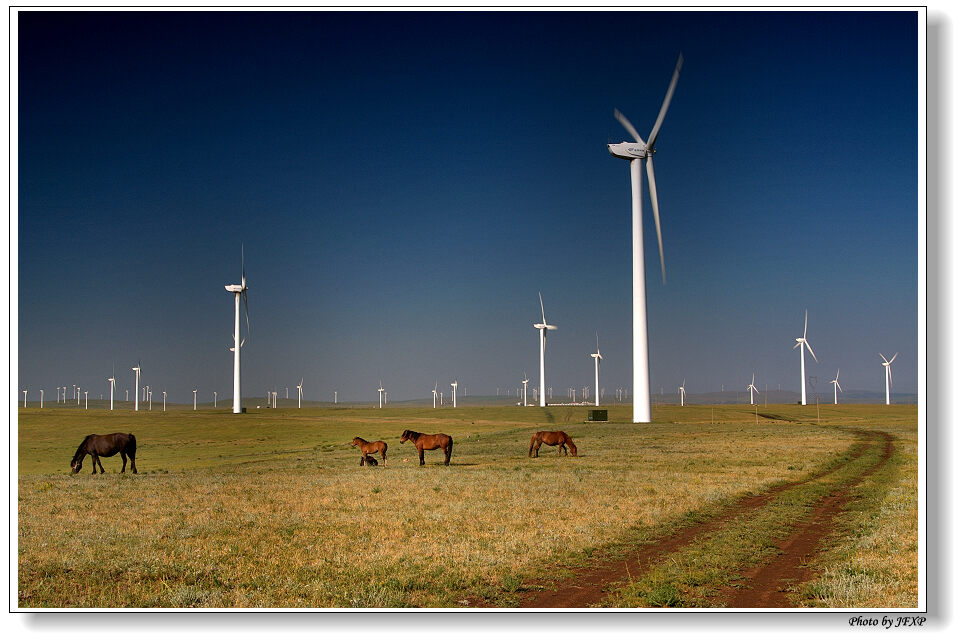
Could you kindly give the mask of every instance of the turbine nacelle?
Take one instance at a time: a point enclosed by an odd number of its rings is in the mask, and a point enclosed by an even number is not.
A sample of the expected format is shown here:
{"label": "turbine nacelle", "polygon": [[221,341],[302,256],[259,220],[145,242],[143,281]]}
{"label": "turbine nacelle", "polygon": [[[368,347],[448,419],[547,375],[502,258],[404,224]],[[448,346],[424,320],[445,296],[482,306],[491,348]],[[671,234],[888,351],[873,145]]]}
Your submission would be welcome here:
{"label": "turbine nacelle", "polygon": [[556,330],[559,328],[556,326],[543,323],[539,323],[537,324],[533,324],[533,328],[540,329]]}
{"label": "turbine nacelle", "polygon": [[654,154],[655,150],[650,148],[644,144],[636,142],[624,142],[616,144],[607,144],[608,152],[615,157],[629,160],[640,159],[644,159],[650,157]]}

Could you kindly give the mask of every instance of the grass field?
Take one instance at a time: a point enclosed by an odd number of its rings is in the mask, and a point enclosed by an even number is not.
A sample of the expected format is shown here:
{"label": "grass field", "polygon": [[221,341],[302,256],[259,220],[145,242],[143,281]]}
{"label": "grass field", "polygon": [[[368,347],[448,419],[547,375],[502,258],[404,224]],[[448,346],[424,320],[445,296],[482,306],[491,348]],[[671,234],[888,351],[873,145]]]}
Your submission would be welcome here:
{"label": "grass field", "polygon": [[[841,458],[858,441],[858,430],[884,431],[897,437],[896,453],[884,469],[859,486],[861,496],[819,557],[823,575],[798,593],[799,606],[862,607],[913,607],[917,606],[916,406],[820,406],[818,424],[813,406],[769,405],[758,415],[747,406],[655,407],[652,425],[630,425],[630,406],[609,408],[610,423],[585,423],[587,407],[501,408],[280,409],[234,416],[227,410],[147,412],[22,408],[18,424],[18,579],[19,607],[462,607],[480,600],[495,606],[513,606],[526,581],[551,581],[585,562],[666,531],[738,498],[785,481],[796,481]],[[69,474],[69,459],[86,433],[133,432],[138,439],[137,475],[119,474],[120,456],[102,460],[108,473],[92,476],[89,457],[78,475]],[[678,577],[670,604],[643,591],[644,582],[628,582],[607,605],[706,605],[706,583],[692,587],[693,574],[664,571],[656,585]],[[455,440],[451,466],[445,468],[441,451],[428,452],[422,468],[411,444],[397,444],[403,429],[451,434]],[[577,441],[579,457],[562,457],[543,445],[539,459],[527,458],[529,439],[536,429],[564,429]],[[360,468],[358,451],[348,445],[354,436],[388,442],[388,466]],[[765,553],[765,541],[736,559],[735,569]],[[789,514],[773,510],[765,524],[779,526]]]}

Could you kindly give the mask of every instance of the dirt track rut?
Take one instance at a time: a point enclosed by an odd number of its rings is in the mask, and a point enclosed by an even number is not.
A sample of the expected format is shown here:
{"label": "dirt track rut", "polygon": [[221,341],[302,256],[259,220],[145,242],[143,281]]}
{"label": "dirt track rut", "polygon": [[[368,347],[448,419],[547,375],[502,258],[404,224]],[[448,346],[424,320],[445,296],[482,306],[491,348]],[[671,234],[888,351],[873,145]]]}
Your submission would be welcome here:
{"label": "dirt track rut", "polygon": [[[858,476],[818,502],[809,518],[795,525],[789,537],[779,545],[780,551],[776,558],[768,563],[754,567],[742,573],[742,587],[722,590],[719,600],[722,605],[732,608],[779,608],[788,606],[787,589],[792,585],[807,581],[815,574],[804,565],[816,554],[818,542],[830,533],[836,516],[841,512],[848,499],[852,487],[873,473],[891,457],[893,452],[893,436],[880,432],[860,432],[864,437],[850,462],[867,452],[875,439],[884,445],[881,459]],[[605,589],[631,578],[636,579],[651,566],[702,537],[722,529],[735,518],[762,507],[783,491],[814,481],[838,469],[838,467],[809,476],[806,480],[776,486],[762,494],[743,498],[711,519],[684,528],[649,545],[635,549],[621,558],[577,571],[572,578],[546,585],[554,588],[523,594],[518,602],[521,608],[574,608],[595,605],[605,599]],[[528,581],[527,588],[538,588],[547,584]]]}

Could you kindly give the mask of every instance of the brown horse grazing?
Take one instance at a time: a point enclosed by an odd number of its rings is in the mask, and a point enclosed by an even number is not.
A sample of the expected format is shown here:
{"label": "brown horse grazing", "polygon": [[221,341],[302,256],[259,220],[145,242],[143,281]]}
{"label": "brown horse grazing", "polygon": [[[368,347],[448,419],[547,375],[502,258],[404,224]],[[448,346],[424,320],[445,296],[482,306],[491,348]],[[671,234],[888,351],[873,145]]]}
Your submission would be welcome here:
{"label": "brown horse grazing", "polygon": [[350,445],[359,447],[362,453],[361,466],[365,466],[369,453],[380,453],[382,458],[383,465],[386,466],[386,455],[387,445],[384,441],[380,441],[369,442],[359,437],[355,437]]}
{"label": "brown horse grazing", "polygon": [[539,448],[543,443],[552,446],[559,445],[558,453],[561,457],[563,449],[568,455],[570,449],[572,456],[577,456],[577,449],[571,437],[563,431],[539,431],[534,434],[531,440],[529,452],[529,457],[538,457],[538,452]]}
{"label": "brown horse grazing", "polygon": [[93,472],[96,475],[98,464],[100,468],[100,474],[104,473],[104,468],[100,460],[100,456],[109,457],[120,453],[123,461],[121,473],[125,472],[128,456],[129,456],[133,474],[137,472],[135,461],[136,447],[136,439],[132,433],[113,433],[104,435],[91,434],[85,437],[79,446],[70,464],[73,473],[77,473],[81,470],[84,457],[88,454],[92,456]]}
{"label": "brown horse grazing", "polygon": [[453,440],[451,436],[444,434],[425,434],[409,430],[405,430],[402,434],[401,441],[402,445],[407,440],[411,441],[417,449],[419,453],[420,465],[425,465],[424,454],[425,450],[432,450],[442,448],[445,454],[445,465],[449,466],[453,445]]}

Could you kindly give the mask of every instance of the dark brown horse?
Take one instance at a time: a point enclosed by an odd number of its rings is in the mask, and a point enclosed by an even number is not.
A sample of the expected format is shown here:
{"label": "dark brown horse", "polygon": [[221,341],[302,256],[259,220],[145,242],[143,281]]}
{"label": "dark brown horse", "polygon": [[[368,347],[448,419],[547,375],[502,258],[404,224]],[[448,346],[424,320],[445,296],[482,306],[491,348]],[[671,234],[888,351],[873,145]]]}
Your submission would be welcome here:
{"label": "dark brown horse", "polygon": [[132,433],[114,433],[103,435],[91,434],[85,437],[79,446],[70,464],[73,473],[77,473],[81,470],[84,457],[88,454],[92,457],[93,473],[97,474],[97,467],[100,466],[100,473],[104,473],[104,469],[99,457],[110,457],[120,452],[123,461],[121,473],[125,472],[128,455],[131,463],[132,473],[137,473],[135,461],[136,447],[136,439]]}
{"label": "dark brown horse", "polygon": [[361,466],[365,466],[370,454],[380,452],[383,465],[386,466],[386,455],[387,445],[384,441],[380,441],[369,442],[359,437],[355,437],[350,445],[359,447],[362,453]]}
{"label": "dark brown horse", "polygon": [[451,436],[444,434],[425,434],[408,430],[406,430],[402,433],[401,444],[407,440],[412,442],[419,452],[420,465],[425,465],[424,454],[425,450],[432,450],[442,448],[445,454],[445,465],[449,466],[453,445],[453,440]]}
{"label": "dark brown horse", "polygon": [[539,448],[543,443],[552,446],[559,446],[558,454],[561,456],[564,449],[566,456],[571,450],[571,455],[577,456],[577,449],[571,437],[563,431],[539,431],[534,434],[531,440],[529,452],[529,457],[538,457],[538,452]]}

